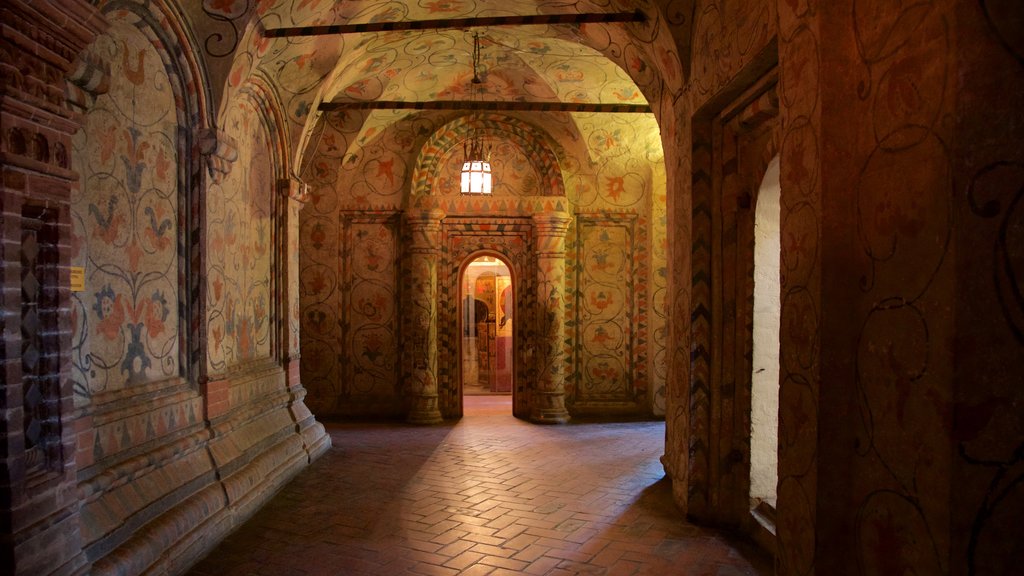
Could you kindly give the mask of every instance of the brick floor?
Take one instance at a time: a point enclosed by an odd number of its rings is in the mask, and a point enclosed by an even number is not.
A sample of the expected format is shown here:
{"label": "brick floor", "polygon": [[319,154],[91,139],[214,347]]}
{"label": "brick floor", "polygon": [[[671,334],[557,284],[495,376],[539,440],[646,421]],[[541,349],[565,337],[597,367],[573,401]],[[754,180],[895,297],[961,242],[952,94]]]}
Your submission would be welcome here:
{"label": "brick floor", "polygon": [[466,396],[466,415],[459,423],[427,428],[393,424],[328,424],[334,447],[286,486],[270,502],[191,570],[191,576],[251,575],[490,575],[641,575],[735,576],[771,574],[770,560],[750,546],[684,521],[672,502],[670,486],[659,463],[664,441],[663,422],[613,423],[580,423],[563,426],[536,426],[511,417],[510,397]]}

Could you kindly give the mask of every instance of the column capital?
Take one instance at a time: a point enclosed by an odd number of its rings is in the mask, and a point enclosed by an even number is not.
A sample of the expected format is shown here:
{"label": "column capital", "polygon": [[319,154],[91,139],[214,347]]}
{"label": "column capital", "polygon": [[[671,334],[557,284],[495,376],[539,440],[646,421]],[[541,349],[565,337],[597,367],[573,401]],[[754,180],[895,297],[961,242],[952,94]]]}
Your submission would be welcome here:
{"label": "column capital", "polygon": [[406,217],[410,225],[423,228],[428,227],[433,224],[440,225],[441,220],[447,215],[441,208],[430,208],[428,209],[416,210],[407,212]]}
{"label": "column capital", "polygon": [[305,204],[308,200],[310,196],[309,189],[309,185],[294,176],[287,178],[283,178],[278,181],[278,187],[281,195],[300,204]]}
{"label": "column capital", "polygon": [[409,247],[410,252],[421,254],[431,254],[440,250],[440,242],[441,220],[446,216],[442,210],[435,208],[433,209],[409,212],[406,216],[411,234],[411,239]]}
{"label": "column capital", "polygon": [[537,213],[532,216],[535,229],[535,250],[538,258],[564,258],[566,233],[572,218],[570,214],[558,211],[554,212]]}
{"label": "column capital", "polygon": [[536,213],[532,215],[532,219],[539,233],[546,235],[560,235],[564,236],[573,218],[570,213],[559,211],[545,211],[547,212]]}
{"label": "column capital", "polygon": [[73,67],[68,75],[66,89],[66,100],[69,105],[83,112],[89,110],[93,105],[97,97],[108,92],[110,87],[111,77],[110,63],[89,52],[84,52],[73,62]]}
{"label": "column capital", "polygon": [[214,183],[219,183],[230,173],[232,165],[239,155],[235,140],[227,134],[215,128],[208,128],[199,131],[198,136],[200,152],[206,157],[210,177]]}

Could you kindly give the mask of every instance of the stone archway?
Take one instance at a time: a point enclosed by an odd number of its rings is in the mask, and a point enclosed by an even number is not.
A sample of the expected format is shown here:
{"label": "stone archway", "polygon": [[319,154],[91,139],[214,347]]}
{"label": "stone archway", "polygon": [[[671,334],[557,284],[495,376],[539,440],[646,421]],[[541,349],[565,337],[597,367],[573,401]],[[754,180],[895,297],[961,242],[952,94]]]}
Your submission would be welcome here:
{"label": "stone archway", "polygon": [[501,255],[513,272],[520,322],[514,346],[515,363],[519,366],[513,385],[515,399],[514,415],[538,422],[559,423],[569,419],[565,406],[564,363],[565,284],[564,280],[565,234],[570,218],[566,213],[558,211],[538,213],[533,216],[445,216],[440,209],[414,213],[409,218],[411,244],[405,315],[403,369],[410,384],[410,422],[427,424],[462,416],[458,377],[459,351],[459,282],[463,263],[476,253],[488,252]]}
{"label": "stone archway", "polygon": [[540,195],[546,196],[565,197],[565,189],[560,167],[553,148],[555,144],[535,127],[517,118],[499,114],[485,114],[477,116],[463,116],[450,122],[435,132],[424,145],[417,160],[412,177],[410,203],[423,196],[436,196],[440,194],[438,179],[444,168],[443,164],[453,149],[461,149],[461,144],[475,129],[480,129],[485,135],[499,137],[512,143],[524,153],[538,174]]}
{"label": "stone archway", "polygon": [[[407,268],[410,272],[404,331],[406,342],[403,367],[411,384],[410,422],[428,423],[463,415],[458,377],[459,363],[458,297],[461,266],[472,254],[486,252],[502,255],[513,272],[519,317],[514,347],[514,363],[521,368],[514,375],[514,415],[540,422],[566,422],[569,417],[565,405],[565,239],[571,217],[560,169],[548,138],[533,126],[508,116],[490,114],[456,119],[439,129],[422,148],[413,176],[407,215],[411,240]],[[440,175],[451,162],[452,153],[472,130],[482,126],[488,136],[508,140],[526,155],[540,183],[534,188],[484,196],[464,196],[442,188]]]}

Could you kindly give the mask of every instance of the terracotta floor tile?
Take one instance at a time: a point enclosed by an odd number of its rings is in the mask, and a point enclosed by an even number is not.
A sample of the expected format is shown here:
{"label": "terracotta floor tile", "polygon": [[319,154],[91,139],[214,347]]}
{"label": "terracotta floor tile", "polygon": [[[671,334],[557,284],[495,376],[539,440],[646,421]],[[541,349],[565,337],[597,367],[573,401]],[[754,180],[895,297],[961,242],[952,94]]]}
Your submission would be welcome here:
{"label": "terracotta floor tile", "polygon": [[495,569],[494,567],[483,564],[477,564],[460,571],[460,576],[485,576],[494,573]]}
{"label": "terracotta floor tile", "polygon": [[504,557],[491,555],[493,556],[486,556],[480,560],[480,563],[510,570],[521,571],[527,567],[529,563],[522,561]]}
{"label": "terracotta floor tile", "polygon": [[484,557],[484,555],[473,551],[465,551],[444,564],[447,567],[463,570],[475,564]]}
{"label": "terracotta floor tile", "polygon": [[676,508],[658,458],[663,450],[664,422],[650,422],[537,426],[512,418],[509,397],[466,396],[465,417],[458,423],[429,427],[372,423],[327,425],[334,447],[285,486],[270,502],[194,567],[189,576],[268,574],[377,576],[397,574],[495,576],[510,574],[553,576],[576,574],[624,575],[757,576],[771,574],[771,559],[746,544],[686,522]]}

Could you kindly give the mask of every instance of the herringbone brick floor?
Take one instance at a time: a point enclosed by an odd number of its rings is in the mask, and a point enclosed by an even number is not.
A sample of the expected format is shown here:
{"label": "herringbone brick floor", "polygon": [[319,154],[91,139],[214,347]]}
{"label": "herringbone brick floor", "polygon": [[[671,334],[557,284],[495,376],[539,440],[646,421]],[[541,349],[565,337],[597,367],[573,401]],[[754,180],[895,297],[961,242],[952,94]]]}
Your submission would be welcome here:
{"label": "herringbone brick floor", "polygon": [[676,574],[696,576],[770,575],[770,560],[747,545],[685,522],[671,500],[671,489],[659,462],[664,442],[664,423],[654,422],[538,426],[512,418],[509,397],[466,397],[466,416],[456,424],[434,427],[376,424],[328,424],[334,447],[280,491],[268,504],[192,569],[191,576],[256,575],[492,575],[591,575]]}

